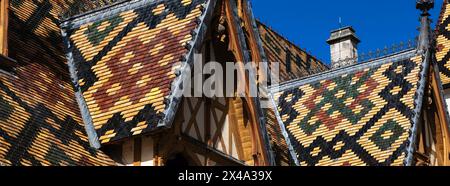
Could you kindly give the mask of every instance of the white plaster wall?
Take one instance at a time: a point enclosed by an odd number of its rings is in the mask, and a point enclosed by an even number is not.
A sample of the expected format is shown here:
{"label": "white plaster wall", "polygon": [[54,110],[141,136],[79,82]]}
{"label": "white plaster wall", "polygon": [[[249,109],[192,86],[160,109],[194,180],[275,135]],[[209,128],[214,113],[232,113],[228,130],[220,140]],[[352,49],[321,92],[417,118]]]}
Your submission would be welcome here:
{"label": "white plaster wall", "polygon": [[[153,139],[150,137],[144,137],[146,136],[142,137],[141,158],[141,166],[154,166],[154,150]],[[122,148],[122,160],[125,166],[134,166],[134,140],[128,140],[123,143]]]}
{"label": "white plaster wall", "polygon": [[450,110],[450,89],[446,89],[444,92],[444,96],[446,103],[448,107],[449,108],[447,108],[449,112]]}
{"label": "white plaster wall", "polygon": [[[204,113],[205,113],[204,106],[204,102],[200,99],[202,98],[185,98],[184,101],[183,107],[184,121],[182,125],[183,133],[184,133],[197,140],[203,142],[205,142],[204,119],[205,118]],[[199,129],[198,133],[195,128],[195,126],[191,126],[190,129],[187,128],[191,117],[196,117],[196,124]],[[195,108],[197,103],[200,103],[201,105],[197,113],[194,112],[189,109],[188,100],[191,102],[193,108]]]}
{"label": "white plaster wall", "polygon": [[142,139],[142,143],[141,162],[141,166],[154,166],[154,146],[153,139],[150,137],[143,137]]}

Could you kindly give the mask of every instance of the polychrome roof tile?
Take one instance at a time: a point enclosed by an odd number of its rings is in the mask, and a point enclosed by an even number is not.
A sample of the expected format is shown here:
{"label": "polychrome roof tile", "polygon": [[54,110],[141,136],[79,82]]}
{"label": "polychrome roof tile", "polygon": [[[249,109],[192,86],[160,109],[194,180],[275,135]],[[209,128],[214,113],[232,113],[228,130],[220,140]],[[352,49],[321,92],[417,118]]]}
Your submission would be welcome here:
{"label": "polychrome roof tile", "polygon": [[418,90],[423,62],[421,56],[414,57],[415,53],[411,53],[399,61],[377,62],[371,62],[324,73],[301,80],[289,82],[273,94],[278,114],[288,134],[290,143],[294,149],[300,165],[305,166],[335,166],[350,165],[354,166],[367,165],[403,165],[409,143],[410,131],[415,123],[414,119],[416,106],[416,94]]}
{"label": "polychrome roof tile", "polygon": [[438,23],[437,24],[437,33],[436,40],[437,48],[436,57],[438,65],[440,72],[440,78],[444,86],[448,86],[450,83],[450,26],[449,28],[450,22],[450,4],[445,0],[444,2]]}
{"label": "polychrome roof tile", "polygon": [[329,70],[329,67],[328,67],[313,56],[309,54],[292,43],[265,25],[260,22],[257,22],[262,41],[262,44],[270,64],[276,62],[280,62],[280,81],[282,82],[300,78],[313,74]]}
{"label": "polychrome roof tile", "polygon": [[107,143],[154,130],[161,119],[163,119],[166,106],[164,99],[170,95],[172,82],[175,78],[175,65],[188,51],[186,43],[193,40],[192,31],[199,26],[198,19],[202,13],[202,5],[207,0],[165,0],[161,1],[139,1],[140,6],[136,6],[131,2],[125,5],[119,5],[121,10],[114,5],[105,11],[118,12],[107,16],[84,15],[80,20],[86,19],[85,23],[78,25],[73,24],[67,28],[68,37],[71,46],[69,50],[73,55],[73,59],[77,72],[78,83],[76,86],[80,88],[94,126],[101,143]]}
{"label": "polychrome roof tile", "polygon": [[70,82],[65,58],[57,15],[75,4],[74,1],[61,0],[24,1],[13,0],[10,7],[9,47],[9,56],[19,62],[13,73],[2,71],[0,75],[0,165],[40,165],[47,166],[70,165],[114,165],[114,161],[101,151],[91,148],[80,116],[80,112],[74,97],[74,92]]}

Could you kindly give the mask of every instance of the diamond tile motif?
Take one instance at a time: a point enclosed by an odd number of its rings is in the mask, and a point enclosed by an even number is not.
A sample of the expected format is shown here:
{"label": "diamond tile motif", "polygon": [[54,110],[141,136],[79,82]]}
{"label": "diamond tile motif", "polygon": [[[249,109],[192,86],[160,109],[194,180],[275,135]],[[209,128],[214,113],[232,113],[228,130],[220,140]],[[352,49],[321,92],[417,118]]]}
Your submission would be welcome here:
{"label": "diamond tile motif", "polygon": [[[125,10],[111,16],[101,17],[80,26],[73,26],[68,29],[68,37],[73,47],[68,49],[73,53],[73,60],[77,69],[79,82],[76,86],[80,88],[82,92],[101,143],[108,143],[128,137],[145,133],[154,129],[158,123],[164,116],[164,112],[167,106],[164,100],[171,94],[170,86],[175,77],[173,65],[180,61],[183,55],[187,53],[186,42],[193,40],[192,31],[199,26],[197,19],[202,13],[201,5],[207,0],[167,0],[163,1],[151,1],[135,9]],[[115,11],[113,7],[108,11]]]}
{"label": "diamond tile motif", "polygon": [[405,157],[405,152],[410,130],[413,125],[414,108],[414,95],[417,91],[422,58],[418,56],[410,59],[387,63],[383,63],[377,66],[369,66],[364,69],[353,70],[346,74],[340,75],[326,74],[310,81],[304,80],[309,83],[296,85],[274,94],[274,98],[277,103],[277,108],[288,133],[290,141],[297,154],[299,162],[304,166],[325,165],[349,165],[353,166],[364,165],[401,165]]}
{"label": "diamond tile motif", "polygon": [[93,46],[96,46],[108,36],[113,30],[115,28],[122,22],[124,21],[122,17],[120,16],[115,16],[111,18],[109,18],[109,19],[96,22],[93,24],[88,26],[88,27],[84,34],[86,34],[88,38],[88,39]]}
{"label": "diamond tile motif", "polygon": [[8,32],[10,57],[19,61],[20,65],[12,75],[3,72],[0,76],[0,165],[29,166],[89,166],[114,165],[114,161],[101,151],[91,148],[86,133],[71,83],[64,54],[58,15],[83,1],[63,0],[59,1],[49,0],[29,1],[17,0],[10,0],[10,19]]}
{"label": "diamond tile motif", "polygon": [[408,131],[406,131],[396,122],[392,120],[389,120],[375,133],[369,139],[376,144],[378,148],[382,150],[386,150],[391,147],[394,142],[399,139],[402,134]]}
{"label": "diamond tile motif", "polygon": [[280,81],[282,82],[295,79],[328,70],[328,67],[314,57],[298,47],[267,26],[257,21],[261,37],[263,47],[266,54],[269,62],[280,62]]}

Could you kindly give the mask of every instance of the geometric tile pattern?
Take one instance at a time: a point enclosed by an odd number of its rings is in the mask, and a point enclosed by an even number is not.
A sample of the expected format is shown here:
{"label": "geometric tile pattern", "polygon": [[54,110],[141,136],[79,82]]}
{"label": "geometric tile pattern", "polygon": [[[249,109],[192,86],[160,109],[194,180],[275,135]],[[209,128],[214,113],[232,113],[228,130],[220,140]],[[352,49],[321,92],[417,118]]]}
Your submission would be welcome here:
{"label": "geometric tile pattern", "polygon": [[274,99],[278,102],[277,109],[289,135],[290,140],[297,154],[300,164],[306,166],[350,165],[354,166],[367,165],[371,166],[380,165],[402,165],[405,158],[405,151],[408,144],[409,132],[413,124],[415,106],[414,102],[419,80],[422,58],[416,57],[410,59],[381,65],[376,67],[371,67],[344,75],[328,77],[281,92],[274,94]]}
{"label": "geometric tile pattern", "polygon": [[447,0],[444,0],[444,2],[440,16],[437,26],[437,37],[436,35],[437,48],[436,57],[440,73],[440,77],[443,84],[443,85],[447,85],[450,84],[450,26],[450,4],[447,3]]}
{"label": "geometric tile pattern", "polygon": [[268,27],[261,23],[257,22],[262,41],[262,44],[268,59],[270,65],[275,62],[279,62],[280,74],[280,82],[283,82],[304,77],[310,75],[328,70],[329,68],[321,62],[314,57],[290,42]]}
{"label": "geometric tile pattern", "polygon": [[207,0],[166,0],[162,1],[150,1],[147,5],[131,10],[125,10],[115,15],[97,20],[68,30],[68,36],[73,47],[69,49],[73,54],[73,58],[78,74],[78,85],[81,89],[101,143],[106,143],[148,132],[154,129],[160,120],[166,107],[164,99],[169,96],[171,83],[175,77],[174,64],[180,61],[181,57],[188,52],[185,44],[193,38],[191,32],[198,26],[197,18],[202,14],[201,5]]}
{"label": "geometric tile pattern", "polygon": [[82,122],[68,73],[57,16],[63,11],[80,1],[64,0],[46,0],[34,1],[12,0],[10,5],[9,40],[9,56],[19,62],[18,67],[11,73],[0,72],[0,165],[114,165],[113,161],[101,151],[91,148]]}
{"label": "geometric tile pattern", "polygon": [[98,165],[114,165],[114,162],[104,154],[90,147],[84,128],[79,119],[69,115],[65,115],[60,112],[51,110],[44,102],[33,105],[28,103],[18,95],[22,94],[15,92],[9,86],[14,86],[10,82],[4,83],[0,82],[0,162],[5,165]]}

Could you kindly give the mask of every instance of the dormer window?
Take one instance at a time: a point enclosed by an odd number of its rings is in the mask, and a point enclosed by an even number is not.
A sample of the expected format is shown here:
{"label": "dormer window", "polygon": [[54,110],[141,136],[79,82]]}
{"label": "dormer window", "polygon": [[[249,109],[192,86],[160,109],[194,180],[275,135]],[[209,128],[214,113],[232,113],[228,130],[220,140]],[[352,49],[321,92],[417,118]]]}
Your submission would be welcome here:
{"label": "dormer window", "polygon": [[15,63],[16,65],[16,61],[8,57],[8,31],[9,11],[9,0],[0,0],[0,66],[3,67],[11,68]]}

